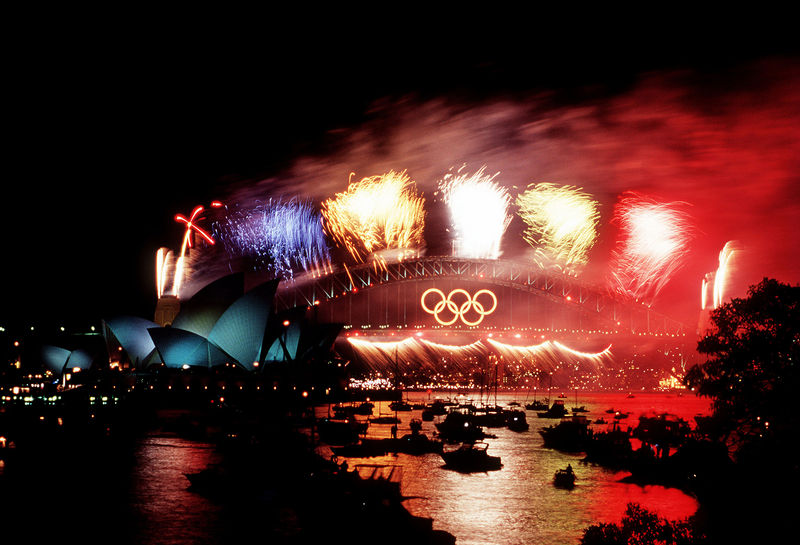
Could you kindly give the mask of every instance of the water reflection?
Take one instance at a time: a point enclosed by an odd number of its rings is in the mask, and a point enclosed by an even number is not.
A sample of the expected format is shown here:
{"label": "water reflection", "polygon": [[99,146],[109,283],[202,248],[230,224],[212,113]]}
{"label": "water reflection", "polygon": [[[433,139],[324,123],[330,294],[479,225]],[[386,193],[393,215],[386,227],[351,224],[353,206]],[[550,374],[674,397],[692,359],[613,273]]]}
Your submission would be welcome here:
{"label": "water reflection", "polygon": [[[252,541],[251,534],[275,537],[274,527],[292,531],[291,514],[262,497],[259,501],[216,501],[189,490],[185,473],[197,472],[221,459],[213,447],[158,431],[132,442],[132,448],[104,451],[85,449],[74,452],[42,453],[41,458],[14,465],[6,464],[0,475],[0,508],[4,529],[15,528],[59,539],[77,537],[84,541],[148,544],[204,543],[211,545]],[[618,482],[626,473],[580,463],[581,454],[567,454],[544,448],[538,430],[556,421],[536,418],[534,411],[526,412],[530,430],[518,433],[504,428],[487,429],[497,437],[487,439],[490,454],[502,457],[503,469],[486,473],[464,474],[443,468],[443,459],[437,454],[414,456],[404,454],[347,460],[351,468],[360,463],[402,466],[402,492],[411,498],[403,502],[414,515],[434,518],[434,528],[455,534],[459,545],[494,543],[498,545],[525,543],[554,544],[577,543],[585,527],[600,522],[619,522],[628,502],[636,502],[668,519],[681,519],[696,512],[697,501],[677,490]],[[612,406],[632,413],[627,424],[634,427],[640,413],[667,411],[686,419],[708,411],[707,402],[691,397],[680,398],[663,395],[637,395],[635,399],[615,394],[583,395],[580,403],[589,409],[589,418],[596,419]],[[578,477],[574,490],[556,489],[552,484],[553,473],[571,463]],[[420,410],[396,413],[400,417],[399,436],[408,432],[411,418],[420,418]],[[368,436],[390,438],[391,424],[370,424]],[[431,437],[435,432],[434,422],[423,422],[422,432]],[[376,404],[374,415],[392,413],[384,402]],[[426,394],[411,394],[411,401],[427,401]],[[501,405],[513,400],[513,395],[498,395]],[[332,451],[323,445],[319,449],[329,457]],[[317,408],[320,416],[327,414],[327,406]]]}
{"label": "water reflection", "polygon": [[[398,464],[403,467],[403,494],[413,497],[404,503],[414,515],[433,517],[435,527],[455,534],[458,544],[577,543],[585,528],[598,522],[620,522],[628,502],[636,502],[666,518],[677,519],[688,517],[697,510],[697,501],[683,492],[658,486],[639,486],[618,481],[629,473],[579,463],[584,454],[568,454],[544,448],[538,430],[558,421],[537,418],[534,411],[526,411],[530,429],[524,433],[501,428],[486,429],[498,437],[487,439],[490,454],[502,456],[503,470],[485,473],[463,474],[442,468],[443,462],[439,455],[413,456],[402,454],[365,459],[351,458],[349,463],[375,463]],[[587,406],[589,419],[597,419],[610,407],[631,413],[627,425],[635,427],[640,414],[666,411],[689,420],[697,413],[708,414],[707,402],[691,396],[679,397],[660,394],[644,394],[631,398],[618,394],[581,395],[580,404]],[[553,473],[571,463],[578,477],[574,490],[557,489],[552,484]],[[407,432],[412,417],[419,418],[419,411],[396,413],[401,420],[399,435]],[[390,437],[390,425],[370,424],[368,437]],[[389,413],[388,403],[378,401],[373,414]],[[423,422],[423,433],[432,436],[435,430],[433,422]],[[514,394],[499,394],[498,403],[506,404],[514,399]],[[428,395],[410,393],[411,402],[427,401]],[[327,407],[320,407],[318,414],[325,415]]]}
{"label": "water reflection", "polygon": [[192,442],[172,436],[150,435],[139,443],[135,456],[136,462],[132,472],[131,493],[131,508],[135,517],[135,542],[152,544],[165,543],[203,543],[214,542],[222,524],[220,517],[220,507],[205,497],[187,490],[188,482],[184,474],[197,472],[220,460],[212,445]]}

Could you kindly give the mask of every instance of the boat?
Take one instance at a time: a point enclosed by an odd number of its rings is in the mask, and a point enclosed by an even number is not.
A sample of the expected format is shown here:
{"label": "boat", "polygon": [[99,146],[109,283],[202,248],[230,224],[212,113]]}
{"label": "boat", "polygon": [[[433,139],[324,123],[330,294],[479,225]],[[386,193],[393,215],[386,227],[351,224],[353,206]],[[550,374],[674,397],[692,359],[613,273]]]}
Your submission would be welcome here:
{"label": "boat", "polygon": [[525,412],[517,409],[506,412],[506,427],[511,430],[521,432],[529,429],[529,425],[526,419]]}
{"label": "boat", "polygon": [[359,436],[365,434],[368,426],[368,422],[359,422],[352,416],[345,419],[322,418],[317,420],[317,427],[320,439],[326,443],[342,445],[352,443],[358,440]]}
{"label": "boat", "polygon": [[567,410],[564,404],[563,400],[556,400],[550,408],[546,411],[537,413],[538,417],[543,418],[561,418],[567,415]]}
{"label": "boat", "polygon": [[548,389],[548,396],[542,401],[536,401],[536,391],[534,388],[534,397],[533,402],[525,405],[527,410],[547,411],[549,407],[549,399],[550,391],[552,387],[552,374],[550,377],[550,383]]}
{"label": "boat", "polygon": [[385,455],[389,450],[386,440],[376,439],[363,439],[359,442],[341,446],[332,446],[331,449],[335,455],[342,457],[352,457],[365,458]]}
{"label": "boat", "polygon": [[368,419],[370,423],[381,424],[396,424],[400,423],[399,418],[389,415],[382,415]]}
{"label": "boat", "polygon": [[575,406],[571,409],[573,414],[578,413],[588,412],[588,410],[584,407],[586,406],[578,406],[577,403],[577,388],[575,391]]}
{"label": "boat", "polygon": [[389,440],[389,448],[390,452],[403,452],[401,453],[416,455],[428,453],[441,453],[443,449],[443,443],[437,440],[429,439],[425,434],[421,433],[422,421],[417,419],[412,419],[410,423],[411,433],[403,435],[400,439]]}
{"label": "boat", "polygon": [[389,404],[389,409],[393,411],[410,411],[413,409],[411,404],[405,401],[400,400],[398,401],[394,401]]}
{"label": "boat", "polygon": [[463,473],[482,472],[498,470],[502,468],[501,458],[498,456],[492,456],[487,453],[488,444],[483,442],[476,443],[464,443],[455,450],[444,451],[440,454],[445,462],[445,468],[452,469]]}
{"label": "boat", "polygon": [[435,416],[447,415],[447,407],[451,405],[450,403],[444,401],[439,399],[435,399],[432,403],[427,404],[422,411],[422,421],[432,421]]}
{"label": "boat", "polygon": [[473,418],[473,421],[476,425],[488,427],[502,427],[506,425],[507,421],[507,412],[504,408],[497,405],[485,405],[471,409]]}
{"label": "boat", "polygon": [[559,488],[572,489],[575,485],[576,476],[572,470],[571,465],[568,465],[566,469],[560,469],[555,472],[553,482],[554,485]]}
{"label": "boat", "polygon": [[339,404],[332,407],[334,418],[347,418],[348,416],[358,414],[358,415],[371,416],[373,413],[374,404],[370,402],[364,402],[357,405],[351,403],[350,405]]}
{"label": "boat", "polygon": [[481,427],[475,424],[471,414],[462,411],[458,409],[454,409],[448,413],[444,420],[435,424],[440,437],[445,441],[458,442],[469,442],[484,439],[486,435]]}
{"label": "boat", "polygon": [[549,406],[546,401],[540,401],[534,400],[533,402],[525,404],[525,408],[528,410],[542,411],[547,410]]}
{"label": "boat", "polygon": [[543,439],[545,448],[554,448],[558,450],[569,452],[577,452],[584,451],[589,441],[592,436],[592,432],[589,428],[590,421],[583,415],[574,415],[569,419],[565,419],[555,426],[549,426],[538,431]]}

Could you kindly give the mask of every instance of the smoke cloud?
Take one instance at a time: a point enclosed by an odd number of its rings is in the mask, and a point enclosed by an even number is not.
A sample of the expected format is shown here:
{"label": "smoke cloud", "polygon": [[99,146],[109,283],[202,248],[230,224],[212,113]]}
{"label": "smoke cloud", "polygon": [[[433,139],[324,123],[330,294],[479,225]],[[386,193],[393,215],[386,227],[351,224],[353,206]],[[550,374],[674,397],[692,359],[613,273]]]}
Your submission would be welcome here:
{"label": "smoke cloud", "polygon": [[[549,182],[580,187],[601,202],[600,241],[591,252],[585,280],[600,283],[606,278],[617,228],[609,223],[615,202],[623,191],[633,190],[665,200],[686,201],[697,233],[686,262],[660,294],[652,307],[688,324],[696,323],[703,275],[717,268],[719,252],[728,240],[737,239],[743,247],[728,295],[744,296],[746,286],[768,276],[795,284],[800,278],[800,249],[796,226],[800,211],[800,91],[800,65],[793,60],[769,59],[713,75],[679,71],[646,73],[630,89],[614,95],[566,101],[552,93],[505,96],[474,103],[447,98],[422,100],[414,97],[378,101],[366,114],[363,124],[329,132],[330,152],[296,158],[289,169],[269,179],[240,182],[223,187],[228,202],[245,203],[271,196],[303,196],[318,202],[346,188],[351,171],[357,179],[394,170],[406,170],[425,197],[428,216],[425,235],[428,254],[449,253],[451,233],[435,186],[453,167],[465,165],[474,171],[486,164],[486,173],[499,173],[494,181],[508,188],[513,199],[531,183]],[[519,236],[525,225],[515,216],[503,240],[503,258],[524,259],[530,249]]]}

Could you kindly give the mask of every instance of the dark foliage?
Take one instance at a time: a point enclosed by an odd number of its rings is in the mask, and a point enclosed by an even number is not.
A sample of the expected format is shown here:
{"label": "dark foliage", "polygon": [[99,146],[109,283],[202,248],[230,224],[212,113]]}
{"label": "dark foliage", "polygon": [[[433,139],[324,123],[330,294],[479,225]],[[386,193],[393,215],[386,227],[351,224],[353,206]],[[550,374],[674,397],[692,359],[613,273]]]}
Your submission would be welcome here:
{"label": "dark foliage", "polygon": [[700,545],[708,543],[706,536],[698,530],[692,518],[679,521],[668,521],[634,503],[629,503],[620,525],[602,523],[590,526],[585,531],[580,543],[584,545],[626,545],[631,544],[646,545],[650,544],[677,545]]}
{"label": "dark foliage", "polygon": [[701,395],[710,397],[713,401],[715,425],[721,439],[728,440],[737,452],[743,453],[753,448],[753,443],[760,443],[759,450],[769,443],[786,446],[796,435],[798,425],[794,412],[800,385],[797,362],[800,357],[800,286],[793,286],[765,278],[761,283],[750,287],[747,298],[732,300],[712,312],[712,328],[699,342],[697,351],[707,355],[707,361],[689,370],[685,382]]}

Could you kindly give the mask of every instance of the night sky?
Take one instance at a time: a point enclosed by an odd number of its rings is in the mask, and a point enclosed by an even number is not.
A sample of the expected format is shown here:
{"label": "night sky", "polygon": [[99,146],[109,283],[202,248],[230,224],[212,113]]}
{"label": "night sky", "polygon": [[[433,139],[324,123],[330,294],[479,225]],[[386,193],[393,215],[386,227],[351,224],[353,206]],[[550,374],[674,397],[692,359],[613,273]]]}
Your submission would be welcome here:
{"label": "night sky", "polygon": [[[662,309],[686,319],[690,300],[699,299],[700,276],[716,267],[716,254],[732,232],[741,239],[750,230],[766,229],[769,249],[756,259],[765,265],[749,277],[772,275],[793,283],[800,280],[795,224],[798,211],[800,93],[797,49],[778,31],[768,41],[736,32],[690,40],[667,33],[652,36],[644,29],[629,39],[605,40],[602,32],[578,38],[533,32],[502,41],[481,38],[463,29],[441,29],[433,45],[416,29],[358,31],[350,28],[275,32],[280,23],[272,20],[263,35],[249,31],[233,43],[219,33],[185,36],[165,27],[152,32],[113,28],[98,32],[42,32],[17,43],[5,72],[4,126],[7,138],[2,223],[5,244],[0,325],[57,322],[79,325],[123,313],[151,318],[155,303],[153,262],[158,246],[179,246],[182,229],[172,218],[214,198],[237,199],[275,191],[308,195],[315,199],[345,188],[349,170],[364,176],[407,168],[426,192],[438,173],[463,162],[507,174],[508,185],[548,181],[580,185],[599,195],[608,212],[621,187],[653,190],[664,198],[690,200],[700,221],[697,256],[664,299],[682,304]],[[423,135],[441,142],[441,149],[408,148]],[[744,217],[731,201],[745,201],[754,217]],[[527,131],[537,123],[545,128],[536,139]],[[619,165],[634,162],[633,175]]]}

